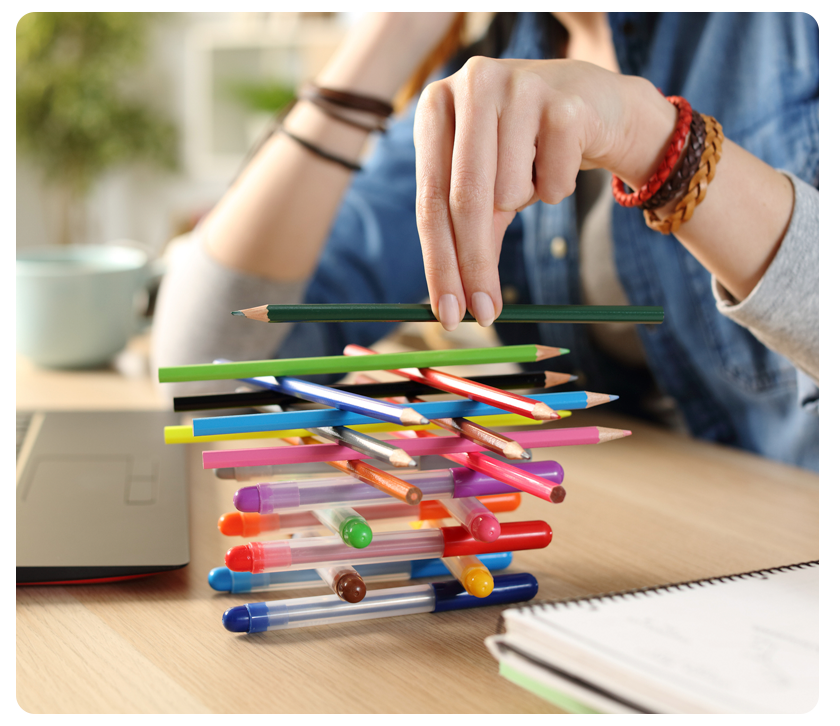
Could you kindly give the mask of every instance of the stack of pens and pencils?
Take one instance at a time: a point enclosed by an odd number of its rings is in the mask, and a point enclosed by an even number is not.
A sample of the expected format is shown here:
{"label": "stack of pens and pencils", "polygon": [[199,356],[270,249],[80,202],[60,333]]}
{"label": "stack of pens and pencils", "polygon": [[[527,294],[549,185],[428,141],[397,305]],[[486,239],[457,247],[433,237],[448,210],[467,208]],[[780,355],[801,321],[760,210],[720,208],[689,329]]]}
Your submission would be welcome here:
{"label": "stack of pens and pencils", "polygon": [[[235,362],[223,361],[158,369],[160,382],[234,380],[239,388],[233,393],[175,398],[175,411],[212,411],[225,408],[252,408],[258,413],[194,418],[191,426],[166,427],[166,443],[188,443],[271,437],[283,445],[203,451],[203,466],[222,478],[244,483],[232,500],[236,511],[222,515],[218,527],[224,535],[248,538],[268,533],[280,536],[231,547],[222,566],[211,571],[208,583],[216,590],[234,593],[327,586],[333,594],[238,605],[225,611],[222,622],[229,631],[250,633],[339,622],[525,601],[535,597],[539,583],[529,573],[493,574],[510,566],[513,551],[545,548],[552,540],[551,528],[543,521],[500,521],[496,514],[514,512],[525,493],[555,505],[565,500],[564,469],[555,461],[530,461],[532,448],[603,443],[629,435],[629,431],[596,426],[554,428],[539,425],[570,416],[570,411],[610,402],[615,396],[584,391],[550,391],[523,396],[514,390],[553,389],[575,377],[547,371],[463,378],[433,368],[439,366],[537,362],[564,354],[565,349],[534,345],[380,354],[357,345],[347,345],[342,356]],[[428,305],[269,305],[233,313],[263,322],[435,321]],[[508,305],[497,322],[662,322],[662,308]],[[298,379],[297,375],[340,374],[363,371],[386,371],[401,378],[387,383],[363,376],[354,383],[325,386]],[[288,480],[294,466],[321,462],[336,470],[334,476]],[[432,584],[369,589],[373,583],[452,575]],[[451,468],[416,470],[419,457],[438,455],[453,463]],[[400,520],[412,525],[393,531],[374,531],[370,522]],[[458,399],[425,399],[433,394],[455,394]],[[528,427],[521,431],[496,431],[502,428]]]}

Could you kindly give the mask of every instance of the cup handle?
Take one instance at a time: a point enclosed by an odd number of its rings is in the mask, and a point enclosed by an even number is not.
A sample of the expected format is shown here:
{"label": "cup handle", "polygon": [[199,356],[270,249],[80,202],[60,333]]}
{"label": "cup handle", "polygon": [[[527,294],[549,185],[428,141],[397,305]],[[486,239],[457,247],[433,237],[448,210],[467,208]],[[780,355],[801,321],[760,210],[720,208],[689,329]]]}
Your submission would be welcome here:
{"label": "cup handle", "polygon": [[[139,279],[136,293],[137,297],[136,312],[132,336],[146,331],[150,325],[150,320],[143,315],[148,308],[150,299],[155,294],[160,282],[166,271],[166,263],[164,259],[157,256],[148,246],[130,239],[120,239],[110,243],[115,246],[129,247],[141,250],[147,257],[147,262]],[[140,293],[144,294],[145,304],[139,298]]]}

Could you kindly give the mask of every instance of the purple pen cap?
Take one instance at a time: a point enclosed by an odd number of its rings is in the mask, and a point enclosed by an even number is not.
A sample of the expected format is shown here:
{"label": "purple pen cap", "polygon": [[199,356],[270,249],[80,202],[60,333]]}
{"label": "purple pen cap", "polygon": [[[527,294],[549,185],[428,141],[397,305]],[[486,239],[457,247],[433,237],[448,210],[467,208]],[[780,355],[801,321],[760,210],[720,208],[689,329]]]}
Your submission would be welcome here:
{"label": "purple pen cap", "polygon": [[[458,497],[480,496],[498,493],[515,492],[520,491],[514,487],[500,483],[488,475],[470,470],[465,467],[450,468],[454,485],[453,496]],[[546,479],[556,484],[562,484],[564,472],[559,463],[551,461],[538,461],[517,463],[505,462],[510,465]]]}
{"label": "purple pen cap", "polygon": [[284,509],[297,508],[301,505],[299,489],[294,485],[285,483],[281,486],[269,483],[265,483],[241,488],[234,494],[233,502],[236,509],[241,512],[257,512],[261,514],[268,514],[278,509]]}
{"label": "purple pen cap", "polygon": [[241,488],[235,492],[233,499],[233,503],[236,509],[241,512],[259,512],[261,499],[259,490],[257,486],[250,486]]}

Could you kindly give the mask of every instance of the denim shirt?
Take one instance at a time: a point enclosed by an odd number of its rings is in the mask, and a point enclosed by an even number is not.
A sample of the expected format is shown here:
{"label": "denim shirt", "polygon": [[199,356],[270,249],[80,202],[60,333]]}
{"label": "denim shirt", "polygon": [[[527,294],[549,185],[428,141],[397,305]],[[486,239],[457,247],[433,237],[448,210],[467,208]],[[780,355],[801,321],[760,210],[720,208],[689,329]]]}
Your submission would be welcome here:
{"label": "denim shirt", "polygon": [[[648,229],[639,210],[614,205],[612,223],[616,269],[631,305],[662,305],[666,317],[661,325],[638,326],[656,389],[674,400],[692,436],[730,445],[798,466],[818,470],[818,406],[805,404],[803,390],[815,388],[789,361],[764,346],[748,330],[716,311],[709,272],[674,238]],[[666,95],[684,95],[696,109],[718,118],[727,137],[771,165],[818,187],[818,27],[809,14],[741,13],[609,13],[609,20],[622,73],[646,77]],[[305,295],[305,302],[419,302],[428,296],[415,214],[415,163],[412,108],[383,135],[346,194],[320,262]],[[582,304],[575,195],[554,206],[538,202],[519,213],[505,235],[499,268],[502,286],[516,291],[519,303]],[[591,345],[586,326],[566,324],[500,324],[495,327],[504,344],[537,342],[571,349],[571,354],[552,361],[552,367],[581,374],[585,389],[620,395],[610,409],[639,415],[644,377],[623,367]],[[390,323],[296,324],[278,352],[281,357],[340,354],[346,343],[371,344],[391,331]],[[539,13],[521,13],[502,57],[534,59],[551,57],[544,46]],[[565,241],[565,255],[552,254],[552,240],[561,236]]]}

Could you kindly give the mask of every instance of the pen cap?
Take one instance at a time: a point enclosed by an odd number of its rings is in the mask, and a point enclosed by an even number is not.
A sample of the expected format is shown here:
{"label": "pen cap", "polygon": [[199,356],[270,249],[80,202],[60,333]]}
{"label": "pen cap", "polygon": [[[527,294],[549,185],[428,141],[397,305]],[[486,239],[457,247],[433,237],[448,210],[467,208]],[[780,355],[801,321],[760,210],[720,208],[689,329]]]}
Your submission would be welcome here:
{"label": "pen cap", "polygon": [[494,590],[488,595],[481,598],[469,595],[457,580],[437,583],[432,583],[436,601],[434,612],[440,612],[480,606],[504,604],[527,601],[533,599],[538,591],[538,583],[535,577],[527,572],[495,576]]}
{"label": "pen cap", "polygon": [[467,529],[461,526],[440,528],[444,543],[443,557],[448,557],[514,550],[514,551],[544,548],[552,541],[552,531],[549,525],[542,521],[526,521],[522,522],[505,522],[500,525],[501,534],[494,542],[479,542],[475,540]]}
{"label": "pen cap", "polygon": [[228,512],[221,516],[218,523],[218,528],[223,535],[232,536],[252,537],[266,531],[272,531],[280,528],[279,515],[275,514],[264,515],[254,512],[237,512]]}
{"label": "pen cap", "polygon": [[215,591],[234,593],[243,593],[266,588],[272,586],[271,578],[268,573],[256,574],[244,572],[235,572],[226,567],[216,567],[208,574],[208,583]]}
{"label": "pen cap", "polygon": [[[515,487],[498,482],[488,475],[463,467],[449,469],[453,479],[453,498],[486,495],[494,493],[519,492]],[[514,467],[546,479],[556,484],[561,484],[565,474],[559,463],[550,461],[539,461],[537,462],[508,463]],[[491,491],[487,489],[494,483],[499,485]]]}

